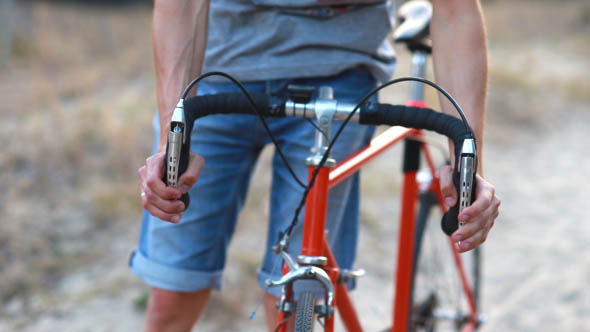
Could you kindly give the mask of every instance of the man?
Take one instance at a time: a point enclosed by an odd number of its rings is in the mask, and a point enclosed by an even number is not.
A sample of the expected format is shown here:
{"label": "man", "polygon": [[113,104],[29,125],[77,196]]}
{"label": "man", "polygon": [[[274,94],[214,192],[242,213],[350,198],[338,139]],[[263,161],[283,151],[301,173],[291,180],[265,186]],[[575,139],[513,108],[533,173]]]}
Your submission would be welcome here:
{"label": "man", "polygon": [[[195,124],[189,168],[181,178],[179,190],[167,188],[162,181],[164,153],[171,115],[180,94],[189,81],[204,71],[223,70],[247,82],[247,89],[281,95],[289,83],[334,86],[336,99],[356,101],[372,88],[393,75],[395,56],[386,39],[392,28],[394,9],[391,0],[305,1],[305,7],[297,0],[183,0],[173,1],[154,1],[153,34],[159,116],[156,126],[156,152],[139,171],[142,205],[146,209],[139,247],[131,261],[133,271],[153,287],[147,310],[146,331],[188,331],[195,323],[209,299],[212,289],[219,288],[226,250],[234,228],[237,215],[245,198],[250,174],[259,152],[268,139],[253,116],[214,116],[201,119]],[[434,0],[434,13],[431,25],[435,71],[438,82],[455,96],[462,106],[475,133],[481,151],[485,104],[487,69],[485,30],[478,0]],[[358,175],[332,191],[328,215],[330,242],[341,244],[334,249],[340,267],[351,267],[354,259],[358,221]],[[453,239],[461,242],[461,252],[472,249],[484,241],[498,214],[499,198],[494,195],[494,187],[478,175],[477,200],[458,217],[467,224],[452,235]],[[267,249],[276,242],[277,232],[288,224],[302,191],[285,171],[284,165],[276,158],[273,164],[273,186]],[[303,119],[271,119],[270,125],[299,176],[305,178],[305,160],[313,130]],[[352,124],[335,148],[334,155],[338,161],[369,140],[372,129]],[[275,326],[277,291],[266,289],[264,301],[268,327],[272,331]],[[451,168],[442,168],[441,177],[446,203],[451,207],[457,200],[451,181]],[[267,252],[259,276],[260,282],[269,277],[278,278],[277,257]],[[231,84],[215,81],[200,83],[199,94],[236,91]],[[181,216],[184,206],[177,198],[190,190],[191,205]],[[443,101],[443,112],[454,115],[454,110]],[[298,251],[297,235],[292,238],[292,252]]]}

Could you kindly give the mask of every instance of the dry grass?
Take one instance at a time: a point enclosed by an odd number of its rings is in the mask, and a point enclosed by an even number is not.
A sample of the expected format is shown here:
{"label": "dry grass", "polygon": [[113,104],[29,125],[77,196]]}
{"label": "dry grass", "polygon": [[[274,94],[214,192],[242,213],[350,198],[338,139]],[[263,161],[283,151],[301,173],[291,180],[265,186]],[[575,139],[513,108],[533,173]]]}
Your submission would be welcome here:
{"label": "dry grass", "polygon": [[149,38],[145,31],[149,30],[149,8],[88,8],[68,5],[58,6],[46,3],[20,3],[15,10],[17,24],[11,66],[1,68],[0,97],[3,102],[1,108],[0,138],[5,143],[0,156],[0,212],[3,217],[0,229],[0,299],[3,303],[15,296],[26,296],[51,289],[66,272],[88,263],[102,244],[92,242],[95,232],[120,222],[122,218],[140,215],[135,182],[135,170],[149,150],[151,129],[150,118],[154,105]]}

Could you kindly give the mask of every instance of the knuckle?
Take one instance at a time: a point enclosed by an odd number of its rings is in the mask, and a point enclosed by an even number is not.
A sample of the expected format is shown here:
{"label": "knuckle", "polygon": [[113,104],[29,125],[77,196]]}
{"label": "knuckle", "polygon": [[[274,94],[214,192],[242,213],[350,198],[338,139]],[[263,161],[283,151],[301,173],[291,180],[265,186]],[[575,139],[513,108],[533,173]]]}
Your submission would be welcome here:
{"label": "knuckle", "polygon": [[163,198],[166,200],[172,200],[176,198],[175,193],[175,192],[171,190],[167,190],[165,193]]}
{"label": "knuckle", "polygon": [[169,201],[164,201],[162,204],[161,209],[165,212],[167,213],[171,213],[175,212],[176,208],[174,203]]}
{"label": "knuckle", "polygon": [[464,237],[469,237],[473,235],[477,230],[477,226],[473,223],[467,222],[463,227],[463,232],[462,232]]}
{"label": "knuckle", "polygon": [[484,192],[483,197],[488,204],[492,202],[494,194],[493,193],[491,190],[488,190]]}
{"label": "knuckle", "polygon": [[173,214],[165,213],[163,213],[161,219],[168,222],[172,222]]}
{"label": "knuckle", "polygon": [[445,196],[455,196],[456,191],[455,190],[454,185],[453,187],[452,183],[444,184],[441,183],[441,193]]}
{"label": "knuckle", "polygon": [[153,214],[153,216],[157,218],[162,220],[167,221],[166,214],[165,214],[162,212],[159,211]]}
{"label": "knuckle", "polygon": [[450,179],[446,179],[443,177],[441,177],[440,182],[441,190],[451,190],[454,186],[453,187],[453,183]]}
{"label": "knuckle", "polygon": [[488,225],[488,221],[489,221],[486,215],[483,215],[479,217],[476,222],[477,222],[478,230],[486,229],[487,225]]}
{"label": "knuckle", "polygon": [[447,165],[440,168],[439,171],[440,180],[443,181],[447,182],[451,179],[452,171],[450,166]]}
{"label": "knuckle", "polygon": [[481,236],[479,240],[478,245],[480,245],[484,243],[487,239],[487,236]]}
{"label": "knuckle", "polygon": [[183,179],[182,183],[189,185],[193,185],[197,180],[197,176],[193,174],[187,174]]}
{"label": "knuckle", "polygon": [[487,239],[489,230],[486,230],[486,231],[482,233],[481,238],[481,243],[485,242]]}
{"label": "knuckle", "polygon": [[147,202],[151,202],[155,201],[155,194],[151,192],[146,192],[145,195],[145,199]]}
{"label": "knuckle", "polygon": [[147,178],[145,182],[147,186],[151,188],[155,187],[156,183],[156,178],[154,177],[150,177],[148,178]]}
{"label": "knuckle", "polygon": [[153,216],[160,219],[165,220],[166,220],[166,214],[160,210],[154,209],[154,211],[152,213]]}
{"label": "knuckle", "polygon": [[203,168],[205,163],[205,159],[201,156],[200,155],[196,155],[196,162],[199,169],[201,169]]}
{"label": "knuckle", "polygon": [[485,241],[485,237],[480,233],[475,235],[471,238],[472,247],[476,247],[477,246]]}

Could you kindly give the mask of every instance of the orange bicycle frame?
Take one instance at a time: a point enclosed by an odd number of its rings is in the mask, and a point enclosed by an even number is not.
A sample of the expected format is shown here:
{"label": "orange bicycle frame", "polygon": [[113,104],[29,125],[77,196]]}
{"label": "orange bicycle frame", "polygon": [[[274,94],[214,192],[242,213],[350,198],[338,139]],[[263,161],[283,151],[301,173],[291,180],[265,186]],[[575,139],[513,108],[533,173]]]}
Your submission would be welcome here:
{"label": "orange bicycle frame", "polygon": [[[337,310],[347,331],[354,332],[363,331],[358,315],[350,298],[346,284],[339,282],[340,271],[325,236],[325,222],[329,190],[356,172],[363,166],[387,149],[406,138],[421,136],[421,130],[399,127],[392,127],[372,140],[369,145],[340,163],[334,169],[324,168],[320,169],[314,187],[310,190],[306,203],[301,254],[307,256],[323,256],[327,258],[327,263],[323,268],[329,275],[335,290],[334,299],[334,306]],[[410,308],[414,252],[416,209],[418,197],[418,185],[416,179],[417,170],[411,170],[404,173],[401,203],[400,224],[395,284],[393,310],[392,332],[407,332],[409,327]],[[470,289],[460,256],[454,243],[449,239],[449,243],[452,248],[457,271],[469,304],[471,312],[468,324],[464,327],[463,332],[472,331],[476,328],[478,314],[472,290]],[[441,208],[446,212],[435,167],[426,146],[421,144],[421,151],[433,176],[431,188],[436,194]],[[335,314],[325,319],[324,331],[333,332]],[[310,179],[316,167],[310,165],[308,173]],[[286,313],[279,313],[279,323],[286,317]],[[411,106],[423,106],[422,102],[410,102]],[[277,331],[285,332],[287,326],[283,325]]]}

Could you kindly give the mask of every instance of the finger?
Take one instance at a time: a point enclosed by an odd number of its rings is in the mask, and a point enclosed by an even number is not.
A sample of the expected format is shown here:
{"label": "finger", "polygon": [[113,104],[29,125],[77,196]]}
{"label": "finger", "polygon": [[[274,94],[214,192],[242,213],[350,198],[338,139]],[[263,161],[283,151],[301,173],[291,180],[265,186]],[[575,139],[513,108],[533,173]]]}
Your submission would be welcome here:
{"label": "finger", "polygon": [[143,180],[147,188],[158,196],[164,199],[169,200],[177,199],[181,197],[181,193],[178,189],[171,187],[167,187],[165,183],[162,180],[164,173],[164,161],[165,155],[163,151],[150,157],[146,161],[146,173]]}
{"label": "finger", "polygon": [[495,190],[494,186],[490,184],[481,177],[477,176],[477,191],[475,196],[476,198],[474,202],[470,206],[466,208],[460,213],[458,217],[461,221],[465,222],[469,222],[469,220],[483,213],[491,204],[494,199],[495,194]]}
{"label": "finger", "polygon": [[495,213],[498,210],[493,207],[495,206],[490,206],[487,210],[466,222],[465,221],[464,225],[457,230],[452,234],[452,239],[457,242],[458,241],[464,241],[468,239],[476,234],[482,229],[490,229],[493,223]]}
{"label": "finger", "polygon": [[153,216],[162,220],[171,222],[175,223],[179,222],[181,218],[181,214],[179,213],[168,213],[161,210],[157,207],[154,205],[149,203],[148,199],[148,195],[147,194],[142,196],[142,206]]}
{"label": "finger", "polygon": [[498,218],[499,214],[499,206],[501,205],[501,201],[499,197],[495,196],[495,197],[491,205],[491,207],[492,211],[493,211],[489,221],[488,222],[488,229],[491,230],[495,224],[495,220]]}
{"label": "finger", "polygon": [[183,193],[187,193],[190,189],[197,181],[200,173],[204,166],[204,162],[205,162],[203,157],[195,153],[191,152],[189,162],[187,169],[181,176],[179,179],[179,190]]}
{"label": "finger", "polygon": [[184,211],[185,207],[183,202],[179,200],[173,199],[175,200],[167,200],[160,197],[156,194],[145,187],[141,189],[143,193],[141,198],[145,198],[147,205],[152,205],[163,212],[170,214],[177,214]]}
{"label": "finger", "polygon": [[[496,198],[485,212],[475,218],[461,227],[454,233],[452,235],[452,239],[457,242],[460,241],[466,241],[476,246],[485,240],[485,237],[482,239],[477,239],[478,233],[482,230],[484,230],[486,236],[493,226],[495,221],[499,214],[500,199]],[[475,237],[476,240],[471,239]]]}
{"label": "finger", "polygon": [[478,218],[477,220],[473,220],[465,223],[454,232],[452,236],[453,241],[458,242],[462,242],[468,239],[477,233],[481,229],[485,227],[485,223],[482,218]]}
{"label": "finger", "polygon": [[461,253],[474,249],[485,241],[489,232],[489,229],[483,228],[476,233],[472,236],[460,242],[458,250]]}
{"label": "finger", "polygon": [[144,166],[143,166],[139,168],[137,172],[138,176],[138,185],[141,192],[143,192],[144,180],[146,171],[146,167]]}
{"label": "finger", "polygon": [[456,203],[457,197],[456,190],[453,183],[452,176],[453,171],[451,167],[447,165],[440,168],[439,175],[440,173],[440,178],[441,192],[448,208],[453,207]]}

